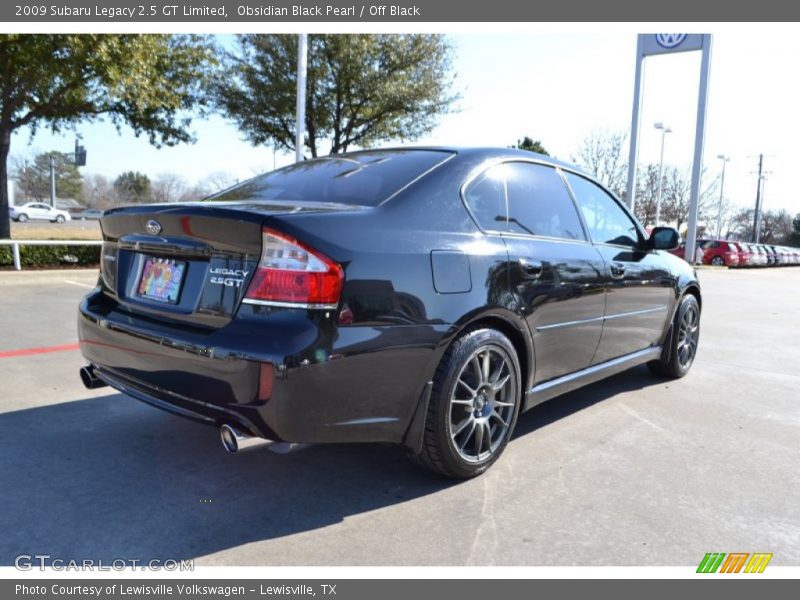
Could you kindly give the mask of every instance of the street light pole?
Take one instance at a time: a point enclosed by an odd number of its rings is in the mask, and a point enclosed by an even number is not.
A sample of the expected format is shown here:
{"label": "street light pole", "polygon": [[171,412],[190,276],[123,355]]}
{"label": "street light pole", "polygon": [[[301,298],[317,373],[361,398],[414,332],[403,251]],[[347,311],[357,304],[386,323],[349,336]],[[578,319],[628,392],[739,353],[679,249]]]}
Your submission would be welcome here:
{"label": "street light pole", "polygon": [[296,158],[296,162],[303,161],[304,136],[306,112],[306,90],[307,68],[307,34],[299,34],[298,39],[297,85],[296,96],[296,134],[295,138]]}
{"label": "street light pole", "polygon": [[721,180],[720,185],[720,195],[718,211],[717,228],[717,235],[718,239],[722,239],[721,232],[722,213],[723,207],[725,172],[726,164],[730,161],[730,157],[720,153],[717,158],[723,161],[722,164]]}
{"label": "street light pole", "polygon": [[660,158],[659,177],[656,204],[655,227],[660,224],[661,201],[663,188],[663,172],[664,158],[665,136],[672,131],[670,127],[658,122],[653,125],[655,129],[661,130],[661,149]]}

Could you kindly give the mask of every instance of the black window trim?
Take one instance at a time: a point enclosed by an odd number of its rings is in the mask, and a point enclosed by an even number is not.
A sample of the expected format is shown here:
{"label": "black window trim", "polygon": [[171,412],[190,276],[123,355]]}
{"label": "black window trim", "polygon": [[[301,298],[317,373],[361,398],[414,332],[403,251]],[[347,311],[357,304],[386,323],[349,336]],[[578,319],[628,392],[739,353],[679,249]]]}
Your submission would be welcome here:
{"label": "black window trim", "polygon": [[[461,186],[459,194],[462,202],[471,219],[482,233],[515,238],[542,240],[575,244],[579,243],[592,245],[592,241],[583,218],[569,187],[565,186],[568,195],[576,212],[584,235],[584,239],[573,239],[520,232],[515,232],[486,228],[481,225],[471,209],[466,198],[467,188],[477,179],[487,171],[497,166],[512,163],[525,163],[548,167],[554,169],[564,185],[565,181],[561,166],[545,161],[520,157],[507,157],[483,163],[470,174]],[[508,215],[508,209],[506,205],[506,212]]]}
{"label": "black window trim", "polygon": [[[646,245],[647,235],[638,219],[631,212],[627,205],[605,186],[597,180],[575,170],[569,169],[563,169],[568,173],[582,178],[598,187],[608,195],[631,221],[636,229],[638,240],[638,246],[633,246],[596,241],[592,239],[590,230],[582,212],[578,205],[578,210],[580,218],[584,226],[593,245],[598,246],[605,246],[629,250],[646,251]],[[573,200],[577,204],[577,197],[566,176],[562,176]]]}

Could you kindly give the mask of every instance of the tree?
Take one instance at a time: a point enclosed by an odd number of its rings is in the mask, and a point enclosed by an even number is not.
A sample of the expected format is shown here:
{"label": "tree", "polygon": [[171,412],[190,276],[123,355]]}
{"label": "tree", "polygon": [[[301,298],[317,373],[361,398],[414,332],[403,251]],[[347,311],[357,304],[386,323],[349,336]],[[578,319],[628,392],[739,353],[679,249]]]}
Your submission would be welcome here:
{"label": "tree", "polygon": [[[451,46],[443,36],[427,34],[309,35],[305,132],[305,146],[313,157],[319,156],[323,139],[330,140],[329,154],[346,152],[352,146],[367,147],[390,140],[414,140],[433,129],[440,114],[448,112],[457,97],[449,91],[453,80]],[[238,51],[225,54],[224,67],[214,86],[217,106],[236,123],[253,145],[269,144],[278,149],[295,150],[295,120],[297,36],[282,34],[247,34],[238,36]]]}
{"label": "tree", "polygon": [[549,152],[546,150],[539,140],[534,140],[526,135],[522,140],[518,140],[516,145],[511,147],[540,154],[547,156],[550,156]]}
{"label": "tree", "polygon": [[215,191],[202,181],[195,183],[195,186],[188,187],[183,191],[179,199],[180,202],[198,201],[203,199],[212,194]]}
{"label": "tree", "polygon": [[150,202],[152,198],[151,184],[148,176],[142,173],[131,171],[127,171],[118,176],[114,183],[114,187],[119,201],[127,204],[138,202]]}
{"label": "tree", "polygon": [[598,130],[593,132],[581,142],[576,155],[572,155],[572,161],[580,166],[593,175],[610,190],[621,198],[625,198],[627,181],[627,158],[624,154],[627,135],[622,132],[614,132]]}
{"label": "tree", "polygon": [[109,178],[99,174],[91,174],[84,177],[82,197],[87,207],[94,208],[105,209],[110,208],[118,204],[117,194],[112,183]]}
{"label": "tree", "polygon": [[[691,191],[691,177],[690,172],[669,166],[664,166],[664,178],[661,207],[661,218],[663,222],[672,224],[679,230],[688,221]],[[719,177],[714,178],[703,186],[703,181],[705,177],[705,168],[701,174],[701,181],[700,194],[698,200],[698,220],[707,220],[713,215],[714,222],[716,222],[716,213],[714,209],[717,205],[718,198],[717,191],[719,183]]]}
{"label": "tree", "polygon": [[[793,220],[790,214],[785,210],[776,210],[766,211],[761,214],[761,218],[759,242],[771,244],[792,244],[794,230],[800,228],[800,215]],[[731,225],[731,236],[747,242],[752,240],[753,232],[754,208],[741,208],[734,215]]]}
{"label": "tree", "polygon": [[728,233],[730,237],[744,241],[749,241],[752,239],[754,211],[752,208],[739,208],[731,218],[728,227]]}
{"label": "tree", "polygon": [[213,62],[213,55],[206,39],[198,36],[172,35],[0,34],[0,177],[0,239],[9,237],[8,207],[8,160],[13,132],[27,126],[33,134],[41,126],[57,132],[81,122],[106,116],[118,127],[128,124],[137,136],[145,133],[154,145],[172,145],[191,140],[189,111],[203,104],[208,68]]}
{"label": "tree", "polygon": [[793,229],[793,220],[790,214],[785,209],[765,211],[761,216],[760,240],[762,243],[777,244],[782,244],[791,240]]}
{"label": "tree", "polygon": [[789,238],[786,243],[796,247],[800,247],[800,212],[794,218],[792,222],[792,231]]}
{"label": "tree", "polygon": [[74,158],[72,154],[50,152],[37,155],[30,164],[27,160],[16,161],[11,174],[14,180],[20,197],[25,201],[42,201],[49,202],[51,192],[50,159],[53,156],[56,184],[56,197],[62,198],[82,199],[83,187],[82,175],[74,164]]}
{"label": "tree", "polygon": [[238,178],[231,174],[223,171],[217,171],[211,173],[202,180],[199,185],[208,191],[206,195],[221,191],[238,183]]}
{"label": "tree", "polygon": [[635,215],[645,227],[654,226],[657,206],[658,187],[659,165],[650,164],[643,167],[638,168],[636,183],[636,200],[634,208]]}
{"label": "tree", "polygon": [[153,202],[166,203],[175,202],[179,201],[187,188],[186,180],[181,176],[175,173],[161,173],[155,177],[151,185],[151,194]]}

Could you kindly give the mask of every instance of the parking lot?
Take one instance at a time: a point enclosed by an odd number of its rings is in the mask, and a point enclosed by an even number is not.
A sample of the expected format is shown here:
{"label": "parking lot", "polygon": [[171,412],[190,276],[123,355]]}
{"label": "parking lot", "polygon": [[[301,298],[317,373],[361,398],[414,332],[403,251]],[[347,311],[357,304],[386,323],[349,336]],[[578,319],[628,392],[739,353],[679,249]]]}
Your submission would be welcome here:
{"label": "parking lot", "polygon": [[706,552],[774,552],[773,565],[800,565],[800,343],[800,269],[744,270],[702,269],[704,299],[699,354],[690,375],[680,381],[655,380],[643,366],[552,401],[521,416],[514,437],[500,461],[484,476],[463,483],[448,482],[417,469],[394,446],[311,446],[284,456],[265,451],[233,456],[222,451],[217,431],[161,412],[107,388],[85,391],[77,375],[83,363],[75,342],[76,305],[97,279],[94,271],[0,272],[0,532],[0,565],[12,565],[15,555],[41,553],[66,559],[195,558],[199,565],[696,565]]}

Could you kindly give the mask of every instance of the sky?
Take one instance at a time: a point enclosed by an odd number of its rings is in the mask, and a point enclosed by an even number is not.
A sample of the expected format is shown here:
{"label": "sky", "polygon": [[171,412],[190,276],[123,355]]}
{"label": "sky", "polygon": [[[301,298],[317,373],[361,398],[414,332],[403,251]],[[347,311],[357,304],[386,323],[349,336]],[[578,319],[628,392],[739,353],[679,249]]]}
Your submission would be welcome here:
{"label": "sky", "polygon": [[[569,162],[584,138],[594,131],[629,131],[631,118],[636,39],[633,33],[525,33],[448,35],[456,49],[456,90],[462,95],[456,111],[441,118],[438,126],[429,134],[413,143],[467,146],[509,146],[525,135],[540,140],[552,155]],[[743,36],[735,31],[714,34],[704,164],[712,176],[721,170],[720,154],[728,155],[724,194],[735,206],[752,206],[755,200],[758,153],[765,153],[765,209],[784,208],[793,213],[800,212],[800,202],[793,179],[794,165],[800,163],[800,121],[796,115],[800,102],[800,84],[793,67],[800,55],[800,39],[762,28]],[[217,115],[193,122],[197,143],[155,150],[144,137],[137,138],[124,126],[120,133],[109,123],[97,122],[77,126],[89,155],[83,174],[100,173],[112,179],[125,170],[138,170],[152,177],[167,172],[180,174],[191,184],[215,172],[228,172],[240,180],[291,162],[294,155],[274,155],[270,147],[253,148],[232,123]],[[639,163],[659,163],[661,134],[652,124],[664,121],[674,131],[666,136],[665,164],[688,169],[693,155],[700,55],[699,51],[647,58],[645,68]],[[40,129],[31,142],[29,131],[22,129],[12,139],[12,157],[27,157],[48,150],[72,151],[75,134],[56,135]]]}

